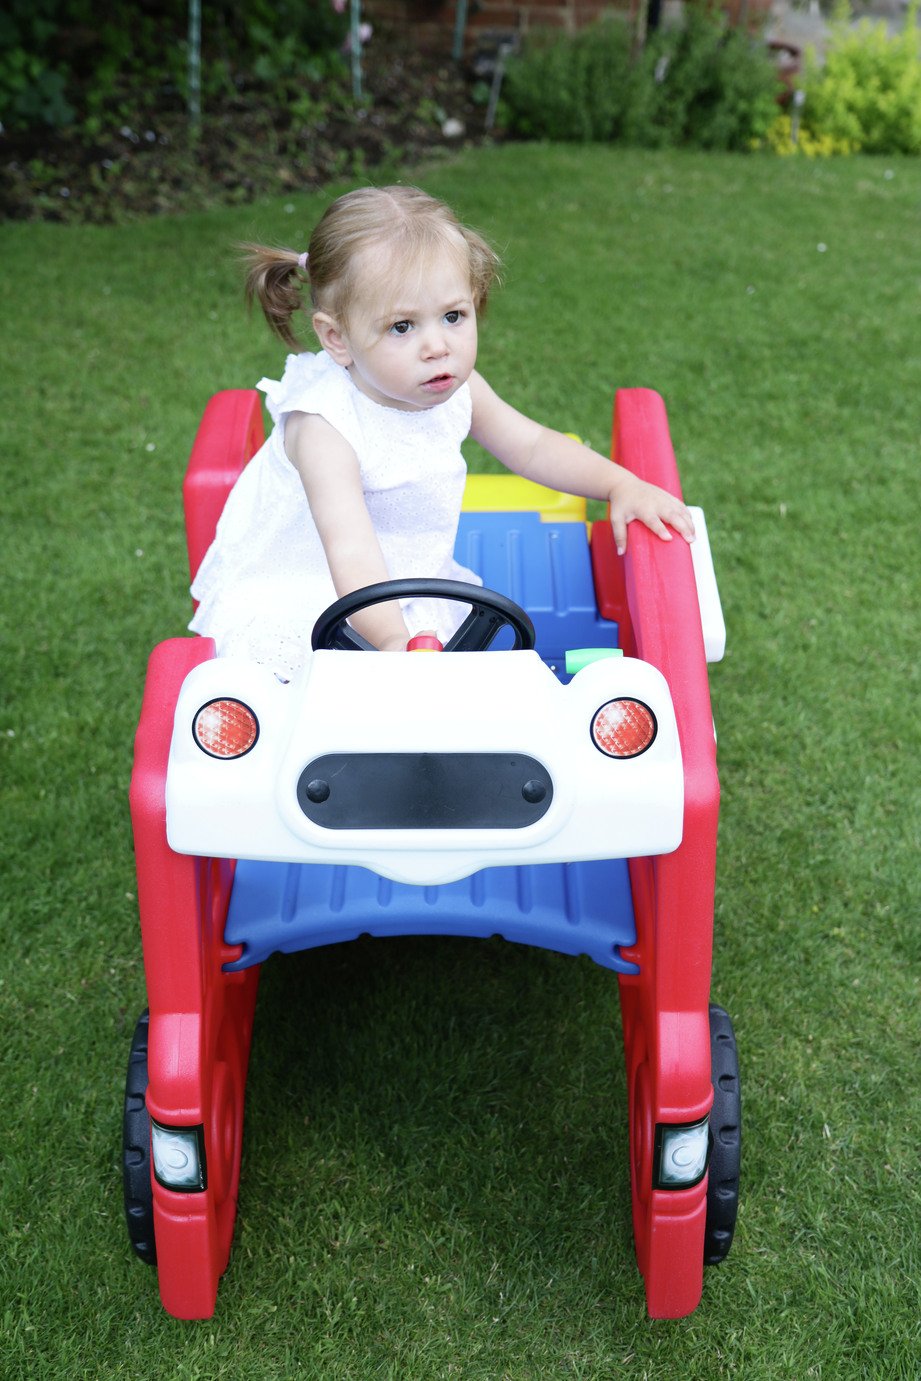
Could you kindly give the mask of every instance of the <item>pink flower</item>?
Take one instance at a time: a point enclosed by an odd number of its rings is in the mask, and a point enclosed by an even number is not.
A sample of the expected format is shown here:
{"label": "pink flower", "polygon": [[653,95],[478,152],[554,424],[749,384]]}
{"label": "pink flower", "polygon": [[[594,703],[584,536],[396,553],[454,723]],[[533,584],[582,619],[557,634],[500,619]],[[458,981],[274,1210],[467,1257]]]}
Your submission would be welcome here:
{"label": "pink flower", "polygon": [[332,7],[337,13],[341,14],[345,11],[347,0],[331,0]]}
{"label": "pink flower", "polygon": [[[360,48],[369,41],[373,33],[372,27],[369,23],[363,22],[358,26],[358,39]],[[342,48],[342,51],[347,54],[352,51],[352,35],[351,31],[347,36]]]}

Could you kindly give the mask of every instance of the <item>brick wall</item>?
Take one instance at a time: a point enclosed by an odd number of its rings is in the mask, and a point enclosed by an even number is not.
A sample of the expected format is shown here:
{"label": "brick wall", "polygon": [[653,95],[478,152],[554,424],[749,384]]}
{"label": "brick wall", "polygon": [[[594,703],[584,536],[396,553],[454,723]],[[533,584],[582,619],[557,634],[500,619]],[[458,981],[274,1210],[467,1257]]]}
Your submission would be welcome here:
{"label": "brick wall", "polygon": [[[550,0],[468,0],[464,45],[469,49],[483,32],[525,32],[534,27],[557,27],[573,32],[611,9],[629,10],[633,0]],[[456,15],[456,0],[362,0],[362,16],[369,22],[393,33],[408,35],[416,46],[450,51],[453,40]]]}

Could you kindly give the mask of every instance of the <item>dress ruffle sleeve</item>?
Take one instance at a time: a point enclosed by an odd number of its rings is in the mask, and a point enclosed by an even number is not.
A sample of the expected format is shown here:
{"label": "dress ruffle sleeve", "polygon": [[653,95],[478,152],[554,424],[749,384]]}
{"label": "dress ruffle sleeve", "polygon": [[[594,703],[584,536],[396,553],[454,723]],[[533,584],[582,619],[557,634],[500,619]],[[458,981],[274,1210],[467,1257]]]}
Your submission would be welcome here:
{"label": "dress ruffle sleeve", "polygon": [[281,436],[284,431],[284,420],[289,413],[297,411],[321,416],[346,438],[357,454],[361,448],[362,434],[354,403],[354,388],[346,370],[322,351],[317,353],[306,352],[288,355],[281,380],[261,379],[256,387],[265,393],[267,409]]}

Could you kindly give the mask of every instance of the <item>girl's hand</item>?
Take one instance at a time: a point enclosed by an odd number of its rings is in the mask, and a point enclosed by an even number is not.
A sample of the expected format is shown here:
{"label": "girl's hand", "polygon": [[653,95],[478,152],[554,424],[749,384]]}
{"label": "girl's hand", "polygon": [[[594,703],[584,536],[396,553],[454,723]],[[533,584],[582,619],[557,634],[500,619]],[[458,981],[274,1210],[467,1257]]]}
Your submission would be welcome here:
{"label": "girl's hand", "polygon": [[622,555],[627,545],[627,525],[637,518],[662,540],[671,540],[668,523],[690,543],[694,538],[694,523],[686,506],[664,490],[650,484],[571,437],[542,426],[506,405],[475,370],[469,379],[473,406],[471,436],[514,472],[536,482],[567,493],[608,501],[617,552]]}
{"label": "girl's hand", "polygon": [[413,636],[406,632],[404,636],[396,635],[383,639],[378,645],[378,651],[393,651],[402,652],[407,650],[408,643],[415,637],[437,637],[436,630],[422,630]]}
{"label": "girl's hand", "polygon": [[690,543],[694,540],[695,532],[692,516],[684,504],[666,491],[642,480],[627,471],[622,471],[609,495],[610,515],[617,552],[623,556],[627,545],[627,525],[636,518],[662,540],[670,541],[673,537],[666,524],[672,527]]}

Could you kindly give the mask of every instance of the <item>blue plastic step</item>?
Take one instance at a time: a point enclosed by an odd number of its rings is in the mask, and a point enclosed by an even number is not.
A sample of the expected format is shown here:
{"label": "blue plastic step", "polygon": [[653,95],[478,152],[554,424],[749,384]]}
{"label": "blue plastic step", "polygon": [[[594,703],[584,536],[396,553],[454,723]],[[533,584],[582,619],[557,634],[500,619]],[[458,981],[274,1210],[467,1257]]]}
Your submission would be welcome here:
{"label": "blue plastic step", "polygon": [[229,972],[261,963],[274,952],[288,953],[353,940],[361,936],[436,935],[486,938],[494,936],[571,955],[586,955],[600,965],[619,972],[636,973],[638,968],[621,957],[620,948],[636,942],[635,924],[626,862],[622,860],[489,868],[453,883],[425,886],[393,882],[359,866],[286,864],[241,860],[237,865],[224,942],[244,946],[241,958],[225,966]]}
{"label": "blue plastic step", "polygon": [[[544,660],[562,662],[566,649],[617,646],[618,624],[601,617],[597,611],[586,527],[582,522],[542,522],[538,513],[524,512],[461,513],[454,558],[480,575],[484,584],[516,601],[527,611],[535,626],[537,648]],[[495,647],[505,646],[497,640]]]}

